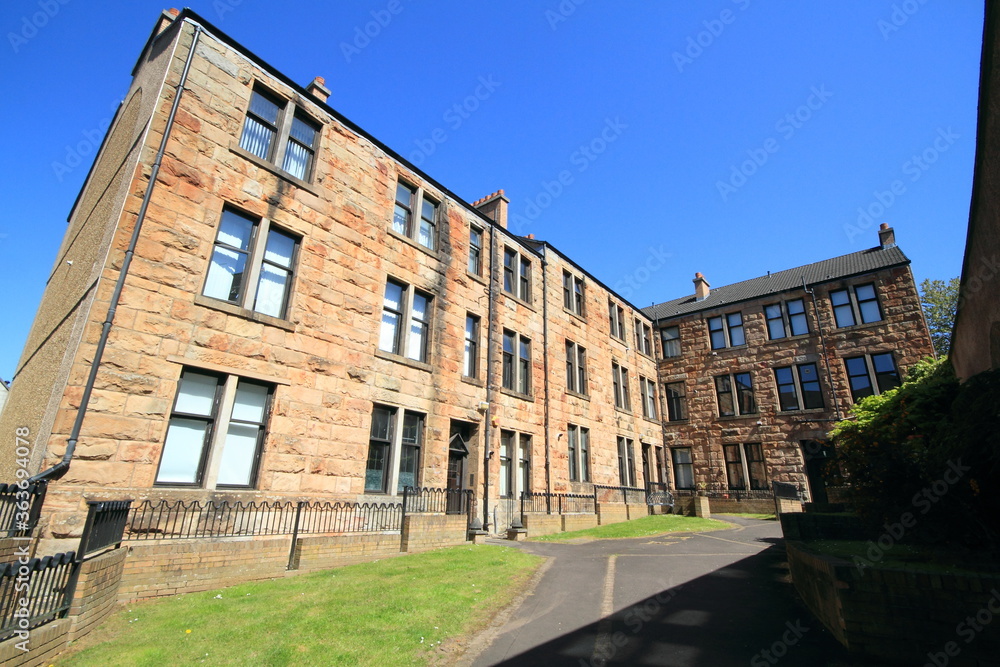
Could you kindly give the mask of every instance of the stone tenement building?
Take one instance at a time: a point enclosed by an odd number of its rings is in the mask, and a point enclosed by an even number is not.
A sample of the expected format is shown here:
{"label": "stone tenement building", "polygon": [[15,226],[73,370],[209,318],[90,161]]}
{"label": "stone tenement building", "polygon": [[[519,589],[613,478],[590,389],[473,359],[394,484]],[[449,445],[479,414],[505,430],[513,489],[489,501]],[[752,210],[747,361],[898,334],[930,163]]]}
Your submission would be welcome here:
{"label": "stone tenement building", "polygon": [[772,481],[806,482],[810,498],[825,500],[825,465],[832,453],[824,438],[834,422],[842,419],[855,400],[896,387],[910,365],[934,353],[908,260],[896,244],[894,231],[883,223],[878,247],[713,289],[700,273],[695,276],[695,294],[645,309],[659,332],[662,356],[658,378],[665,395],[665,441],[669,447],[675,488],[716,491],[768,489]]}
{"label": "stone tenement building", "polygon": [[[860,364],[881,389],[931,348],[905,257],[894,247],[870,251],[807,267],[808,296],[794,277],[755,291],[717,290],[692,308],[681,299],[643,313],[545,242],[506,230],[507,200],[502,190],[469,205],[329,106],[322,78],[300,87],[190,10],[163,13],[136,63],[131,84],[77,201],[18,368],[0,432],[30,434],[28,461],[6,450],[2,478],[13,479],[19,465],[52,482],[42,520],[50,537],[78,536],[87,498],[268,500],[317,498],[360,501],[395,499],[407,485],[474,490],[482,517],[521,491],[590,492],[594,484],[637,486],[668,480],[667,461],[673,458],[680,487],[700,480],[756,487],[774,480],[805,483],[799,440],[823,438],[824,424],[849,405],[848,381],[860,386]],[[764,308],[778,303],[789,340],[766,343]],[[687,420],[663,422],[660,381],[670,383],[670,411],[679,410],[678,387],[687,398]],[[857,324],[838,330],[830,304],[844,318],[843,296]],[[731,387],[717,401],[735,414],[716,417],[714,387]],[[795,299],[804,307],[808,330],[799,330]],[[659,338],[669,357],[657,364]],[[737,454],[749,464],[737,475]],[[778,363],[794,375],[771,373]]]}

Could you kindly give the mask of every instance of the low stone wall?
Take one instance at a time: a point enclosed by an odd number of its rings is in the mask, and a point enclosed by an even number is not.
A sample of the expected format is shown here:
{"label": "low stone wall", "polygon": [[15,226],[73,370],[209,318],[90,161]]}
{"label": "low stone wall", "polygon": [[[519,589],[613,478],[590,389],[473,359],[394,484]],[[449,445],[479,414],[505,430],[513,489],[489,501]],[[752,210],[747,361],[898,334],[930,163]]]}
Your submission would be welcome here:
{"label": "low stone wall", "polygon": [[649,507],[643,503],[641,504],[627,504],[626,508],[629,520],[633,520],[650,515]]}
{"label": "low stone wall", "polygon": [[466,515],[439,515],[415,514],[406,516],[403,521],[400,550],[406,552],[415,552],[463,543],[467,539],[468,521]]}
{"label": "low stone wall", "polygon": [[327,536],[310,536],[298,538],[295,555],[293,557],[293,568],[302,571],[322,570],[400,554],[401,539],[399,533],[373,533],[371,534],[351,534]]}
{"label": "low stone wall", "polygon": [[624,504],[617,504],[599,503],[597,509],[598,525],[605,525],[624,522],[629,520],[629,515],[628,506]]}
{"label": "low stone wall", "polygon": [[709,497],[710,512],[714,514],[719,513],[740,513],[775,514],[775,503],[773,499],[737,499],[729,498]]}
{"label": "low stone wall", "polygon": [[816,553],[800,542],[787,542],[789,566],[796,589],[812,612],[844,646],[854,653],[901,664],[966,665],[1000,665],[1000,634],[991,623],[1000,623],[1000,574],[944,573],[932,570],[883,568],[875,564],[861,568],[844,560]]}
{"label": "low stone wall", "polygon": [[523,524],[529,535],[535,537],[557,533],[563,531],[563,519],[562,515],[555,514],[551,515],[545,514],[525,514],[523,518]]}
{"label": "low stone wall", "polygon": [[65,649],[73,622],[72,618],[63,618],[38,628],[31,630],[27,653],[16,646],[21,640],[16,636],[0,643],[0,667],[33,667],[52,664],[52,659],[60,652]]}
{"label": "low stone wall", "polygon": [[598,526],[598,518],[597,514],[564,514],[562,517],[562,531],[566,532],[590,529]]}
{"label": "low stone wall", "polygon": [[781,498],[775,500],[776,507],[778,514],[797,513],[803,512],[803,502],[796,500]]}

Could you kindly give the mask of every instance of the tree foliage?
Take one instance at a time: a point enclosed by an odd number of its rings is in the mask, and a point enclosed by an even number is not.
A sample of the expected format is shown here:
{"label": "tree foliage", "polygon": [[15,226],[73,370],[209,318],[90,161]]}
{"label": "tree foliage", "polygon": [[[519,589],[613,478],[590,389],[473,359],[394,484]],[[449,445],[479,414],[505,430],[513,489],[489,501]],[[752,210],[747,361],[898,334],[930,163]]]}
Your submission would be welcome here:
{"label": "tree foliage", "polygon": [[951,336],[958,303],[960,279],[956,277],[947,282],[940,280],[925,279],[920,285],[921,301],[935,351],[940,358],[949,353]]}
{"label": "tree foliage", "polygon": [[906,541],[962,543],[970,547],[1000,546],[1000,499],[994,490],[1000,487],[1000,370],[981,373],[960,386],[948,359],[926,360],[914,366],[901,388],[860,400],[852,410],[852,418],[839,423],[831,433],[859,515],[877,532],[886,524],[899,522],[906,512],[915,517],[915,526],[906,537]]}

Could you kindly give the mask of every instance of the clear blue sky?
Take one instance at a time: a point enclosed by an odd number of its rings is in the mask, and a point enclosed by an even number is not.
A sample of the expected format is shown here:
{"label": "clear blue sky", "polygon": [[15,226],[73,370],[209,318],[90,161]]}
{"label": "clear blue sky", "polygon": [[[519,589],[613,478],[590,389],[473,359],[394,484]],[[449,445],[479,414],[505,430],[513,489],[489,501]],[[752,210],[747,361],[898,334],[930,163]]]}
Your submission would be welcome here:
{"label": "clear blue sky", "polygon": [[[191,6],[253,52],[301,84],[323,75],[332,93],[330,104],[469,202],[504,187],[521,233],[543,237],[640,307],[691,293],[696,270],[717,286],[874,246],[878,222],[890,221],[918,279],[946,279],[959,275],[970,201],[982,26],[983,0],[838,0],[834,2],[559,0],[523,2],[509,8],[465,1],[369,0],[336,3],[217,0]],[[129,72],[163,4],[141,0],[113,3],[72,0],[6,0],[0,10],[0,67],[5,93],[0,112],[4,149],[0,177],[6,213],[0,221],[4,318],[0,333],[0,377],[11,378],[66,226],[65,221],[105,128],[130,82]],[[876,215],[858,225],[859,207]]]}

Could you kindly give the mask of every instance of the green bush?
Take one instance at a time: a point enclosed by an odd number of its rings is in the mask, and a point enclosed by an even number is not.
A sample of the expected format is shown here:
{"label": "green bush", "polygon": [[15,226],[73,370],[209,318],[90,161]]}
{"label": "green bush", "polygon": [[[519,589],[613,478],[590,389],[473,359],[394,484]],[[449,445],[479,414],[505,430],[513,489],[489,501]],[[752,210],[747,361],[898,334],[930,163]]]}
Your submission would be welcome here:
{"label": "green bush", "polygon": [[856,510],[873,532],[879,532],[886,523],[898,523],[907,512],[915,518],[903,541],[936,543],[957,541],[974,548],[1000,545],[1000,500],[996,493],[1000,479],[1000,371],[983,373],[960,385],[948,360],[937,360],[926,360],[916,364],[900,388],[858,401],[851,412],[852,418],[839,423],[831,433],[844,474],[848,477]]}

